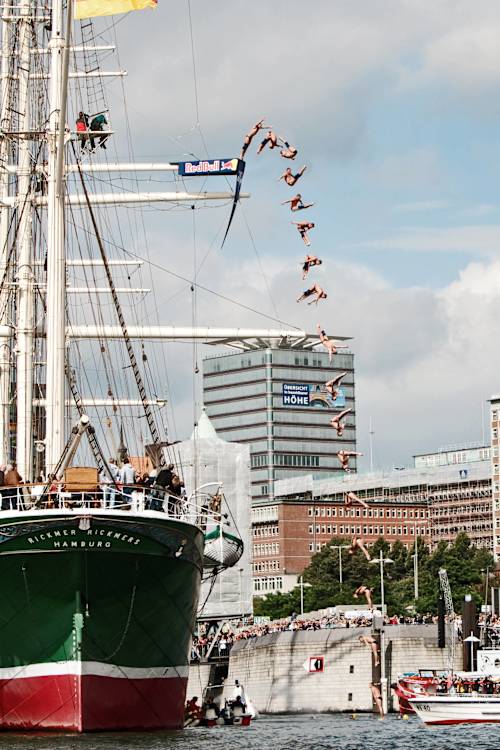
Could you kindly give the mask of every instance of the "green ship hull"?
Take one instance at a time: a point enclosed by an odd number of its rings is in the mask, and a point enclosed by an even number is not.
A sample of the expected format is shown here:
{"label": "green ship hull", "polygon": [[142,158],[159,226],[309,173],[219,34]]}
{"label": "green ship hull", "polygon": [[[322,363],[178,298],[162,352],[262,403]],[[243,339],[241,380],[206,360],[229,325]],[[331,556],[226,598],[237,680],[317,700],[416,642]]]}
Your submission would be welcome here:
{"label": "green ship hull", "polygon": [[182,727],[191,638],[195,622],[201,578],[204,538],[200,528],[151,513],[147,517],[115,512],[99,512],[86,517],[68,513],[39,511],[14,515],[0,525],[0,575],[3,606],[0,611],[0,727],[15,729],[37,728],[74,730],[175,728]]}

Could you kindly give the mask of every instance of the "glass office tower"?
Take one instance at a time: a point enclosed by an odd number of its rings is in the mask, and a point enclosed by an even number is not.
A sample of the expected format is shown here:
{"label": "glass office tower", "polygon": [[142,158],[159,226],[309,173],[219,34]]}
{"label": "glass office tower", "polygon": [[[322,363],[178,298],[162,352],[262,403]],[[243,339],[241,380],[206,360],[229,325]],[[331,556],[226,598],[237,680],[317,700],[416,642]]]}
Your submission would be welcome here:
{"label": "glass office tower", "polygon": [[[249,444],[251,456],[252,496],[253,502],[274,501],[274,480],[308,474],[318,478],[337,475],[342,472],[336,454],[341,449],[356,450],[356,443],[353,354],[341,353],[334,356],[331,366],[328,360],[328,353],[298,346],[293,348],[271,347],[264,342],[263,346],[254,350],[205,358],[203,365],[203,392],[206,411],[219,436],[225,440]],[[351,408],[343,434],[340,438],[330,424],[333,415],[344,408]],[[326,390],[325,382],[342,372],[346,373],[335,401]],[[356,461],[351,460],[351,466],[355,471]]]}

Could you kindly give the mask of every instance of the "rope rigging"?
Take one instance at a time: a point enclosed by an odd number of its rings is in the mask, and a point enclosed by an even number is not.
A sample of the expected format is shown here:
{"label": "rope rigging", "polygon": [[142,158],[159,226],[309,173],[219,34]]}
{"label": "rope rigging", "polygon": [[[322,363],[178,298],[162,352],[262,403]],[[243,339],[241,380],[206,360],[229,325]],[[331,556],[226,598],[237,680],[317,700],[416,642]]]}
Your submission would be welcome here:
{"label": "rope rigging", "polygon": [[[130,362],[141,399],[149,430],[154,444],[160,443],[160,437],[150,405],[147,396],[142,377],[128,331],[127,326],[116,290],[107,257],[93,210],[81,168],[80,163],[77,158],[78,172],[98,246],[112,297],[115,309],[120,325],[127,350]],[[159,455],[160,461],[160,465],[164,466],[165,460],[161,451]]]}

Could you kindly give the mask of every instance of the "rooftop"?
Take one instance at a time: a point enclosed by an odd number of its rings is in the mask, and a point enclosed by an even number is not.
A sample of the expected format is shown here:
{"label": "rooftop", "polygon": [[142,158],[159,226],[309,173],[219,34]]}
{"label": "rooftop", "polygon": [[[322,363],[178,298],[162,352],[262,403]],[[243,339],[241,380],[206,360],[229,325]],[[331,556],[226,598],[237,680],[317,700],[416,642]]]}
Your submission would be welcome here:
{"label": "rooftop", "polygon": [[347,474],[340,478],[316,479],[311,475],[282,479],[275,482],[274,489],[274,494],[276,498],[308,492],[312,492],[315,498],[343,492],[365,490],[382,487],[403,489],[409,487],[434,485],[486,480],[491,478],[491,461],[478,461],[473,463],[448,466],[384,470],[376,472],[368,472],[360,474]]}

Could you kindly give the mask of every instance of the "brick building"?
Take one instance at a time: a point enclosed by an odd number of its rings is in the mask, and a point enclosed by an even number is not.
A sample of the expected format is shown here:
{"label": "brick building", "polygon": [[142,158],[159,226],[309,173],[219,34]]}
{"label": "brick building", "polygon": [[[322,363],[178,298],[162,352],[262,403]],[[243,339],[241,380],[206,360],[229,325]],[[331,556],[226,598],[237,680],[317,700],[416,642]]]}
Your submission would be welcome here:
{"label": "brick building", "polygon": [[500,395],[490,397],[490,404],[491,453],[490,459],[491,467],[492,493],[493,538],[493,553],[497,562],[500,555],[500,471],[499,450],[500,440],[499,436],[500,424]]}
{"label": "brick building", "polygon": [[[451,543],[460,531],[465,531],[476,545],[493,549],[493,524],[491,486],[491,466],[488,460],[472,460],[471,463],[436,464],[433,468],[416,468],[349,476],[338,479],[315,480],[311,476],[276,482],[274,503],[253,507],[252,512],[254,593],[260,595],[276,590],[287,591],[293,587],[314,554],[328,544],[334,536],[361,537],[369,545],[382,536],[390,543],[399,540],[408,547],[412,547],[416,535],[420,535],[434,548],[441,539]],[[345,494],[350,489],[371,506],[367,510],[358,504],[347,507],[344,502]],[[497,525],[500,534],[500,508]]]}

